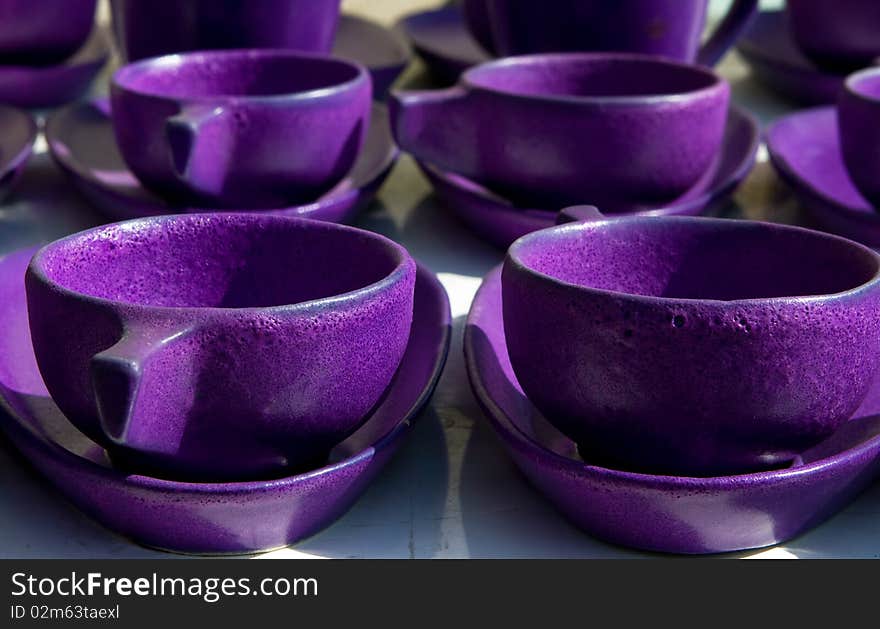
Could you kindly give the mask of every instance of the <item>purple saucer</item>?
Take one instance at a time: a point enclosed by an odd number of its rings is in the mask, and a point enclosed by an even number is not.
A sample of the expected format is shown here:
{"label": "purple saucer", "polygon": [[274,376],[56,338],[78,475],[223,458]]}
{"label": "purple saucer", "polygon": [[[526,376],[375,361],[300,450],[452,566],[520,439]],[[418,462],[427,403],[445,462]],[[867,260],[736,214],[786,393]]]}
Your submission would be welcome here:
{"label": "purple saucer", "polygon": [[806,104],[823,104],[835,102],[838,93],[845,77],[819,69],[799,50],[790,33],[784,11],[761,11],[735,47],[749,64],[756,79],[769,88],[791,99]]}
{"label": "purple saucer", "polygon": [[238,483],[185,483],[127,474],[113,469],[102,449],[75,429],[51,402],[39,374],[30,340],[24,286],[24,271],[36,247],[13,253],[0,261],[0,402],[6,412],[0,412],[0,427],[28,460],[56,486],[65,497],[103,525],[141,544],[177,552],[216,554],[257,552],[292,544],[319,531],[344,514],[401,445],[419,411],[427,403],[442,370],[448,349],[451,323],[448,298],[434,275],[420,267],[416,283],[413,325],[405,355],[388,392],[364,426],[333,450],[328,466],[303,474],[269,481]]}
{"label": "purple saucer", "polygon": [[18,181],[31,154],[38,131],[37,125],[33,118],[28,113],[10,106],[0,105],[0,200],[6,197]]}
{"label": "purple saucer", "polygon": [[777,120],[766,132],[766,143],[771,160],[781,177],[789,184],[800,201],[822,228],[834,233],[857,240],[874,248],[880,247],[880,214],[860,193],[851,179],[843,162],[838,131],[837,113],[835,107],[829,106],[796,112]]}
{"label": "purple saucer", "polygon": [[[476,183],[459,175],[439,169],[429,164],[419,163],[421,169],[431,182],[440,200],[478,235],[498,247],[505,249],[517,238],[533,231],[554,225],[558,209],[529,209],[515,206],[512,202]],[[759,128],[755,119],[743,109],[731,107],[720,154],[711,168],[696,185],[674,202],[661,208],[638,208],[627,214],[650,215],[696,215],[715,208],[730,197],[738,185],[751,170],[760,140]]]}
{"label": "purple saucer", "polygon": [[408,40],[395,30],[390,30],[368,20],[350,15],[341,15],[332,52],[337,57],[360,63],[368,68],[372,76],[374,98],[383,101],[390,87],[407,66],[412,56],[412,51]]}
{"label": "purple saucer", "polygon": [[401,19],[398,26],[407,36],[417,53],[425,62],[436,78],[443,81],[454,82],[463,71],[472,66],[491,60],[493,56],[488,53],[480,46],[467,29],[460,8],[452,6],[440,9],[412,14]]}
{"label": "purple saucer", "polygon": [[[107,100],[101,99],[90,103],[77,103],[59,110],[48,117],[45,132],[51,155],[86,198],[109,218],[119,220],[182,212],[202,212],[212,208],[173,208],[163,200],[145,189],[126,166],[117,148]],[[395,163],[398,153],[389,129],[387,111],[383,105],[374,104],[367,138],[353,169],[340,183],[313,203],[266,211],[279,214],[339,222],[349,222],[369,203]]]}
{"label": "purple saucer", "polygon": [[107,35],[102,29],[95,28],[90,38],[79,52],[61,64],[46,66],[22,66],[0,65],[0,102],[26,108],[41,108],[58,106],[78,99],[86,92],[109,58],[109,47]]}
{"label": "purple saucer", "polygon": [[556,431],[526,398],[512,371],[504,337],[499,266],[487,276],[472,305],[465,333],[465,350],[468,373],[477,398],[507,451],[532,484],[575,524],[596,537],[625,546],[654,551],[682,553],[715,553],[756,548],[786,541],[822,522],[848,503],[880,474],[880,414],[880,380],[876,384],[854,418],[818,446],[804,452],[790,468],[735,476],[703,478],[646,475],[588,465],[579,458],[575,444]]}

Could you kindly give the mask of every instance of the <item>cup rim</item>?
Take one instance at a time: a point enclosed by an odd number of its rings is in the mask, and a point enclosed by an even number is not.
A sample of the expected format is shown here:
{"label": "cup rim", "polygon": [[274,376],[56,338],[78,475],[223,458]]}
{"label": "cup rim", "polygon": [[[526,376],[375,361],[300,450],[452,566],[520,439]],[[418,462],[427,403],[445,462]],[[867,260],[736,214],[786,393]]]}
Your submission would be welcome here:
{"label": "cup rim", "polygon": [[[771,307],[794,303],[825,303],[856,296],[880,288],[880,255],[871,248],[843,237],[798,226],[758,221],[709,217],[679,216],[646,216],[612,217],[576,222],[556,226],[534,232],[521,237],[511,245],[505,258],[505,265],[509,262],[518,270],[539,278],[558,287],[577,290],[588,294],[648,305],[661,306]],[[757,229],[780,232],[804,233],[824,241],[841,243],[845,246],[873,259],[875,268],[872,276],[867,280],[847,290],[833,293],[752,298],[726,300],[706,298],[689,298],[656,296],[584,286],[560,279],[526,265],[519,256],[521,251],[535,241],[539,241],[549,233],[573,232],[595,224],[642,223],[646,221],[674,221],[685,223],[720,226],[727,225],[740,229]]]}
{"label": "cup rim", "polygon": [[880,95],[876,96],[872,96],[857,88],[857,84],[866,79],[873,79],[880,83],[880,67],[870,67],[854,72],[847,76],[844,82],[844,87],[846,92],[854,97],[864,101],[876,104],[880,104]]}
{"label": "cup rim", "polygon": [[[111,77],[110,82],[112,88],[128,93],[173,102],[208,103],[231,100],[248,103],[270,103],[306,101],[325,98],[352,90],[365,83],[371,84],[371,78],[367,69],[361,63],[327,54],[305,52],[287,49],[259,48],[242,48],[244,49],[200,50],[173,53],[133,61],[118,68]],[[309,63],[328,63],[347,67],[355,71],[355,75],[350,79],[328,86],[307,90],[274,94],[249,95],[243,94],[219,94],[207,96],[191,95],[174,95],[135,88],[127,82],[132,74],[158,70],[206,59],[233,59],[236,58],[249,60],[272,59],[285,59]]]}
{"label": "cup rim", "polygon": [[[401,281],[410,268],[415,272],[416,266],[415,262],[403,246],[380,234],[346,225],[297,217],[237,212],[176,214],[146,217],[101,225],[66,236],[42,246],[31,258],[26,273],[65,297],[114,309],[136,312],[192,316],[198,315],[225,316],[234,316],[246,313],[291,314],[318,311],[328,307],[359,304],[380,296],[385,290]],[[213,306],[169,306],[139,303],[97,296],[67,287],[48,275],[44,265],[45,259],[54,249],[68,245],[94,234],[122,227],[132,227],[184,220],[206,220],[219,220],[298,224],[307,229],[322,229],[328,231],[343,232],[367,238],[384,247],[392,256],[395,266],[386,274],[376,281],[356,289],[338,294],[294,303],[269,306],[227,307]]]}
{"label": "cup rim", "polygon": [[[712,95],[729,87],[728,82],[711,68],[646,54],[617,52],[562,52],[519,55],[500,58],[483,63],[469,69],[462,74],[460,82],[471,90],[487,92],[510,98],[533,102],[562,103],[586,105],[607,105],[634,106],[649,104],[679,103]],[[482,73],[543,63],[566,64],[597,62],[599,61],[634,62],[668,69],[672,68],[704,77],[712,80],[706,86],[690,90],[660,94],[616,96],[586,96],[539,94],[525,94],[491,87],[475,82],[475,77]]]}

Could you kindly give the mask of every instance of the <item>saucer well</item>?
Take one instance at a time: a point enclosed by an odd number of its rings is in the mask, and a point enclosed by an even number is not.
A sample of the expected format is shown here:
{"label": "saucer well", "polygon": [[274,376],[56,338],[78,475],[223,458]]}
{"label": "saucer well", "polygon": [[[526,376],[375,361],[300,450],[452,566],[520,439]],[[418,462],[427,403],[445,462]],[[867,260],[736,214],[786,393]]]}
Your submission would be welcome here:
{"label": "saucer well", "polygon": [[854,186],[843,161],[838,131],[837,113],[835,107],[829,106],[795,112],[780,119],[768,128],[765,135],[769,156],[781,178],[790,186],[801,203],[822,229],[859,241],[874,248],[880,247],[880,215]]}
{"label": "saucer well", "polygon": [[412,51],[408,40],[395,30],[386,28],[369,20],[350,15],[341,15],[332,53],[338,57],[363,64],[370,71],[373,81],[374,99],[383,100],[392,84],[403,71],[412,57]]}
{"label": "saucer well", "polygon": [[128,474],[113,468],[102,449],[73,427],[49,398],[37,368],[30,339],[24,285],[24,271],[36,247],[10,254],[0,262],[0,427],[28,461],[54,484],[63,496],[101,524],[143,545],[179,552],[209,554],[250,553],[289,545],[316,533],[341,516],[353,504],[402,443],[436,385],[448,351],[451,322],[448,297],[434,275],[420,267],[416,282],[413,324],[408,345],[400,367],[380,404],[358,431],[335,448],[326,467],[294,476],[263,481],[232,483],[184,483]]}
{"label": "saucer well", "polygon": [[76,100],[86,92],[109,58],[109,46],[107,33],[96,27],[89,39],[79,51],[63,63],[47,66],[0,65],[0,102],[26,108],[39,108],[54,107]]}
{"label": "saucer well", "polygon": [[766,546],[785,541],[819,524],[847,504],[880,474],[880,391],[880,380],[852,419],[821,444],[803,453],[791,467],[764,472],[723,477],[703,478],[647,475],[589,465],[579,457],[575,444],[557,432],[526,398],[514,374],[507,352],[502,315],[501,271],[499,266],[486,277],[469,312],[464,342],[468,374],[476,396],[506,450],[529,481],[575,524],[593,536],[613,543],[645,550],[691,554],[725,552]]}
{"label": "saucer well", "polygon": [[[530,232],[552,226],[559,208],[532,209],[519,207],[479,184],[457,174],[439,169],[430,164],[420,163],[420,167],[432,184],[440,200],[476,234],[500,248],[505,249],[516,239]],[[760,140],[759,128],[755,119],[743,109],[731,106],[720,154],[713,165],[700,181],[678,199],[663,207],[636,208],[626,214],[651,215],[696,215],[714,208],[728,199],[752,167]]]}
{"label": "saucer well", "polygon": [[790,33],[784,11],[761,11],[735,47],[750,66],[756,79],[769,88],[793,100],[806,104],[825,104],[835,102],[838,92],[842,86],[845,77],[819,69],[799,50]]}
{"label": "saucer well", "polygon": [[[125,165],[116,145],[107,99],[72,104],[53,113],[46,122],[45,133],[50,152],[56,162],[88,200],[110,219],[119,220],[187,211],[206,211],[212,208],[186,208],[172,207],[156,195],[145,189]],[[279,214],[337,222],[349,222],[371,201],[397,159],[398,151],[390,132],[387,111],[383,105],[374,103],[369,131],[360,154],[349,175],[332,189],[313,203],[266,211]]]}
{"label": "saucer well", "polygon": [[480,46],[467,29],[459,7],[451,6],[439,9],[411,14],[401,19],[398,26],[412,44],[416,52],[424,61],[435,77],[443,81],[454,82],[463,71],[472,66],[491,60],[493,57]]}
{"label": "saucer well", "polygon": [[0,201],[4,198],[12,189],[20,177],[31,154],[38,131],[37,125],[31,115],[24,111],[5,105],[0,105]]}

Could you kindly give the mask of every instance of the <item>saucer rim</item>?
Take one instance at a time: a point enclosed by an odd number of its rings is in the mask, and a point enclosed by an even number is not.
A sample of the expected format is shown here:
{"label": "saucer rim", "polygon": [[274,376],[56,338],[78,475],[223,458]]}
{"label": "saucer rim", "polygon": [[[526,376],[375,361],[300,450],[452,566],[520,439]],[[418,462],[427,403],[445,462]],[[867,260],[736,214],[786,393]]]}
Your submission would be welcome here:
{"label": "saucer rim", "polygon": [[[847,75],[839,75],[835,73],[824,71],[813,63],[804,55],[802,59],[807,65],[803,67],[796,66],[789,63],[783,58],[769,53],[765,47],[758,44],[755,37],[750,35],[748,29],[737,42],[735,48],[740,52],[744,51],[747,55],[759,58],[763,61],[791,71],[795,71],[810,76],[820,76],[824,78],[833,78],[838,77],[842,79]],[[767,21],[772,20],[783,20],[784,10],[780,9],[765,9],[758,12],[755,18],[755,22],[762,19]]]}
{"label": "saucer rim", "polygon": [[815,201],[823,204],[825,210],[829,210],[848,219],[874,226],[880,226],[880,213],[873,211],[870,203],[862,197],[865,204],[865,209],[859,209],[830,196],[825,192],[819,189],[809,180],[778,151],[778,142],[773,139],[778,135],[784,125],[799,117],[819,117],[823,114],[836,114],[836,107],[832,105],[823,105],[796,110],[777,119],[767,127],[764,133],[764,138],[769,158],[775,169],[798,195],[806,193]]}
{"label": "saucer rim", "polygon": [[[786,58],[768,53],[765,47],[758,44],[754,37],[750,36],[750,31],[760,19],[782,19],[783,9],[765,9],[758,12],[752,25],[735,44],[734,48],[743,58],[746,64],[755,72],[764,72],[779,75],[783,74],[793,78],[798,86],[792,88],[784,82],[770,81],[768,77],[754,76],[755,80],[768,89],[789,99],[810,105],[818,105],[832,103],[836,99],[831,94],[842,84],[846,76],[824,71],[804,56],[805,66],[796,65],[790,62]],[[814,89],[819,82],[823,87],[818,90]]]}
{"label": "saucer rim", "polygon": [[[719,199],[728,196],[748,174],[754,166],[762,139],[760,125],[756,117],[746,109],[731,103],[729,115],[739,117],[741,121],[748,125],[750,133],[750,141],[737,165],[726,174],[718,173],[702,192],[697,193],[693,198],[648,209],[606,214],[607,218],[639,216],[658,216],[678,214],[698,213]],[[426,172],[427,178],[439,180],[444,186],[466,195],[493,210],[518,213],[527,212],[534,218],[546,218],[549,227],[554,225],[558,211],[521,207],[494,191],[464,176],[447,169],[442,169],[429,162],[414,158],[420,169]],[[469,185],[463,186],[455,180],[460,179]],[[723,175],[723,181],[716,183],[719,175]],[[723,154],[725,146],[720,149]]]}
{"label": "saucer rim", "polygon": [[659,490],[682,489],[692,490],[699,489],[720,492],[729,492],[738,487],[764,485],[815,474],[844,465],[873,450],[880,453],[880,434],[865,440],[857,446],[827,457],[794,467],[722,476],[695,477],[691,476],[656,475],[598,466],[564,456],[555,452],[525,433],[513,419],[498,405],[481,375],[473,339],[476,313],[483,305],[486,294],[494,290],[500,290],[501,265],[497,265],[485,276],[476,294],[465,324],[464,345],[466,368],[473,392],[494,430],[504,439],[514,441],[534,455],[535,459],[554,463],[571,471],[581,479],[617,480],[634,487],[647,487]]}
{"label": "saucer rim", "polygon": [[[433,394],[443,372],[450,348],[452,319],[448,295],[436,275],[425,266],[417,262],[417,281],[422,281],[439,300],[440,309],[436,314],[442,330],[437,336],[431,373],[417,398],[390,429],[362,450],[341,460],[313,470],[275,479],[231,482],[194,482],[164,479],[138,474],[125,474],[115,468],[101,466],[67,449],[23,419],[8,400],[5,392],[0,387],[0,408],[9,418],[0,421],[0,432],[6,433],[18,451],[22,451],[17,438],[9,434],[10,430],[25,432],[33,442],[33,446],[44,450],[45,456],[62,464],[75,466],[84,473],[98,475],[130,488],[177,494],[198,495],[256,495],[294,486],[317,477],[331,476],[370,459],[387,448],[412,427],[415,419]],[[38,251],[39,245],[12,251],[0,256],[0,274],[9,257]]]}
{"label": "saucer rim", "polygon": [[[60,136],[58,129],[64,117],[75,115],[75,110],[79,108],[95,110],[104,117],[104,124],[111,125],[110,118],[100,105],[109,101],[105,96],[65,104],[49,114],[43,124],[48,153],[65,174],[71,178],[77,188],[87,187],[90,191],[80,190],[90,203],[103,214],[115,220],[133,220],[165,215],[170,213],[230,212],[279,213],[304,218],[312,218],[326,210],[349,204],[357,205],[357,197],[362,194],[372,195],[372,189],[381,185],[401,155],[401,151],[395,142],[389,128],[381,159],[377,159],[364,178],[356,183],[350,176],[357,167],[357,161],[341,180],[319,198],[307,203],[277,208],[249,208],[229,209],[178,207],[169,205],[158,195],[146,189],[138,182],[138,189],[147,193],[149,197],[142,199],[125,194],[95,178],[91,170],[77,160],[72,151],[66,158],[54,147]],[[93,202],[90,196],[94,193],[107,197],[124,206],[140,208],[149,207],[147,211],[122,212],[106,209],[110,204]],[[370,125],[378,125],[387,119],[387,105],[373,100],[371,104]],[[357,207],[346,210],[346,221],[351,220],[356,213]],[[123,162],[126,171],[137,181],[135,177]]]}

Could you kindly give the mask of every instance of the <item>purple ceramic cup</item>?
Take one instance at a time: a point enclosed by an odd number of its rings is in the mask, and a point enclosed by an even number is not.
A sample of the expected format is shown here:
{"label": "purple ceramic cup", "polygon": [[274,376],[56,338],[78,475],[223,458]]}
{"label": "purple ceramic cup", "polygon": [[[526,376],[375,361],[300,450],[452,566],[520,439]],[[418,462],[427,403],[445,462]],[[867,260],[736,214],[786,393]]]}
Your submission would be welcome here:
{"label": "purple ceramic cup", "polygon": [[555,0],[551,2],[538,2],[527,0],[466,0],[464,14],[471,31],[484,46],[502,56],[547,52],[606,51],[629,52],[656,55],[680,61],[714,65],[735,42],[757,10],[758,0],[735,0],[713,34],[700,46],[701,36],[705,26],[708,0]]}
{"label": "purple ceramic cup", "polygon": [[585,461],[608,467],[655,474],[719,476],[784,466],[847,421],[863,400],[880,362],[880,256],[871,249],[843,238],[796,227],[737,220],[691,217],[637,217],[589,220],[539,231],[517,240],[508,251],[502,277],[504,327],[512,365],[527,396],[559,430],[580,445]]}
{"label": "purple ceramic cup", "polygon": [[866,199],[876,208],[880,208],[880,68],[860,71],[848,77],[838,98],[838,122],[841,150],[846,168],[853,182]]}
{"label": "purple ceramic cup", "polygon": [[464,73],[458,85],[445,90],[392,92],[390,103],[391,126],[399,145],[422,161],[472,179],[521,204],[540,207],[590,203],[610,212],[640,204],[659,205],[672,201],[696,183],[717,156],[723,135],[730,95],[729,84],[708,69],[642,55],[570,53],[516,57],[483,64]]}
{"label": "purple ceramic cup", "polygon": [[0,63],[7,65],[42,65],[58,63],[73,55],[86,41],[92,29],[97,0],[0,0]]}
{"label": "purple ceramic cup", "polygon": [[871,65],[873,60],[880,55],[880,4],[875,0],[787,0],[786,6],[788,19],[793,37],[799,48],[816,64],[826,69],[845,72]]}
{"label": "purple ceramic cup", "polygon": [[113,127],[121,154],[134,175],[145,185],[175,205],[214,208],[274,208],[313,201],[336,185],[350,170],[359,153],[369,125],[371,102],[371,78],[361,65],[340,59],[279,50],[241,50],[190,53],[154,58],[126,65],[114,74],[111,85]]}
{"label": "purple ceramic cup", "polygon": [[331,50],[337,28],[340,8],[339,0],[111,0],[113,27],[118,46],[124,58],[130,61],[184,51],[216,49],[266,48],[290,49],[306,52],[327,53]]}
{"label": "purple ceramic cup", "polygon": [[38,365],[51,397],[74,425],[109,451],[115,460],[142,473],[182,480],[241,480],[272,477],[324,463],[328,451],[364,423],[394,375],[406,346],[412,317],[416,264],[402,247],[376,233],[319,221],[253,214],[211,213],[138,219],[92,229],[49,244],[35,255],[25,275],[30,325]]}

